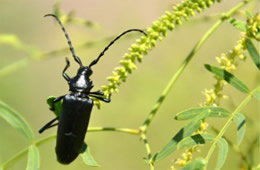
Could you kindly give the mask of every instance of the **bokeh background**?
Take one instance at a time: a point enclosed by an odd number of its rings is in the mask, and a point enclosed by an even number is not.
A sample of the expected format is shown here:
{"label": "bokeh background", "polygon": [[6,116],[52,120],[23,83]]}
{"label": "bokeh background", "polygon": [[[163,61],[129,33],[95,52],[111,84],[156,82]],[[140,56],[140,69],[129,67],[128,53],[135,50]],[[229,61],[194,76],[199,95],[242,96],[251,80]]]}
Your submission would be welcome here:
{"label": "bokeh background", "polygon": [[[201,20],[203,16],[219,14],[228,10],[241,1],[229,0],[213,6],[209,9],[193,18],[190,23],[183,24],[170,33],[144,58],[143,63],[137,65],[138,69],[119,88],[119,93],[113,94],[111,104],[102,104],[102,110],[93,109],[90,123],[90,127],[105,126],[137,128],[141,125],[177,68],[195,44],[217,19]],[[85,42],[94,42],[92,46],[76,49],[77,54],[86,65],[98,56],[108,42],[103,40],[108,37],[115,36],[130,28],[146,28],[174,4],[181,1],[165,0],[133,0],[129,1],[83,0],[74,1],[64,0],[60,3],[60,8],[65,14],[74,9],[75,16],[92,21],[99,26],[93,28],[75,24],[67,24],[66,28],[75,46]],[[158,152],[185,123],[174,120],[174,115],[184,109],[197,106],[205,100],[202,91],[206,88],[211,88],[214,82],[213,76],[205,70],[203,64],[207,63],[216,65],[215,57],[231,49],[239,38],[241,34],[228,23],[224,23],[207,41],[178,80],[150,126],[148,130],[148,138],[153,153]],[[49,110],[45,101],[48,96],[57,96],[68,93],[68,87],[61,74],[65,64],[64,58],[69,56],[72,61],[70,53],[51,55],[48,59],[38,60],[29,59],[29,64],[13,73],[0,77],[0,99],[8,104],[17,111],[25,118],[32,128],[36,139],[42,138],[55,133],[56,127],[39,135],[38,130],[48,121],[55,117]],[[96,133],[88,133],[85,140],[88,144],[95,159],[102,167],[96,168],[86,166],[80,158],[67,167],[57,162],[54,149],[55,145],[55,140],[50,141],[39,147],[41,164],[40,170],[73,169],[128,170],[150,169],[142,160],[146,155],[145,147],[139,137],[115,132],[100,132]],[[52,18],[42,18],[46,14],[52,12],[55,1],[51,0],[40,1],[24,0],[0,0],[0,34],[15,34],[21,41],[29,46],[45,52],[67,47],[67,43],[63,34]],[[132,32],[132,36],[125,37],[115,43],[95,67],[93,67],[94,73],[92,77],[96,90],[100,89],[101,85],[107,84],[106,77],[110,76],[112,71],[119,63],[120,58],[139,35]],[[0,164],[28,146],[27,141],[14,129],[0,118]],[[245,153],[259,134],[259,103],[252,101],[242,110],[247,118],[247,131],[240,148]],[[259,73],[249,57],[245,62],[240,62],[239,67],[235,74],[252,89],[259,83]],[[5,45],[0,45],[0,69],[29,56],[28,52]],[[232,111],[247,96],[227,85],[224,91],[230,98],[222,102],[222,106]],[[230,149],[227,160],[223,169],[238,169],[241,161],[239,154]],[[176,152],[164,160],[159,162],[155,165],[155,169],[168,170],[174,164],[174,160],[179,157],[181,152]],[[26,169],[26,157],[22,157],[13,164],[9,169],[16,170]],[[235,126],[231,126],[225,136],[232,141],[236,140]],[[226,120],[209,120],[210,124],[216,128],[222,127]],[[259,145],[251,152],[253,161],[259,162]],[[68,72],[71,76],[75,74],[78,66],[73,62]],[[208,146],[201,148],[201,153],[204,157],[208,150]],[[211,164],[213,168],[217,154],[217,150],[216,149]],[[251,5],[251,8],[257,9]]]}

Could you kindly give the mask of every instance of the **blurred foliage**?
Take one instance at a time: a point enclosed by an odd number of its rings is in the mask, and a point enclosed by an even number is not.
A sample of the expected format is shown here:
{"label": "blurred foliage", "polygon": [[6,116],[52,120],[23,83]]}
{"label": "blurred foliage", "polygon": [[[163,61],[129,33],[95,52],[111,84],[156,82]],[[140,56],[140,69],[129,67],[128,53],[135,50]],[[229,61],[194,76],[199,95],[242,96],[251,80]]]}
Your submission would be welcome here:
{"label": "blurred foliage", "polygon": [[[167,85],[158,97],[157,101],[151,108],[146,118],[141,126],[137,128],[124,128],[101,126],[103,127],[90,127],[87,132],[98,132],[111,131],[124,133],[139,136],[144,144],[146,152],[145,162],[151,170],[156,169],[155,165],[175,152],[180,151],[181,156],[178,155],[170,169],[192,169],[213,169],[210,163],[213,159],[213,154],[216,147],[218,148],[218,155],[214,167],[216,169],[220,169],[226,164],[231,149],[234,153],[239,153],[239,163],[240,169],[255,169],[259,168],[259,160],[255,158],[254,150],[259,149],[259,133],[258,128],[252,129],[250,133],[254,133],[254,139],[251,140],[251,144],[241,143],[246,133],[246,126],[248,119],[247,113],[241,112],[248,104],[252,100],[259,100],[260,87],[250,87],[247,82],[240,80],[239,76],[232,73],[239,68],[239,61],[246,61],[248,53],[256,67],[255,70],[259,71],[260,56],[255,43],[259,43],[260,31],[260,14],[253,11],[241,9],[249,3],[257,5],[257,0],[244,0],[239,3],[226,12],[221,15],[214,15],[213,20],[216,16],[220,16],[216,22],[198,41],[170,79]],[[218,67],[203,63],[208,71],[212,74],[216,81],[215,85],[210,89],[205,89],[203,93],[206,98],[205,102],[201,103],[199,107],[187,109],[175,115],[175,120],[190,120],[188,123],[182,124],[180,130],[175,133],[170,141],[162,147],[157,148],[157,153],[152,152],[152,146],[148,140],[147,130],[151,127],[150,125],[162,104],[167,99],[169,99],[168,95],[176,82],[181,76],[193,57],[197,54],[208,38],[212,36],[222,23],[229,23],[241,33],[241,37],[230,51],[220,54],[216,59]],[[153,22],[151,27],[146,28],[147,36],[143,36],[130,46],[127,53],[125,53],[120,61],[120,66],[116,67],[112,73],[107,79],[109,83],[101,87],[106,95],[111,93],[118,92],[118,88],[137,67],[137,62],[142,63],[144,55],[148,55],[153,50],[157,48],[157,41],[165,39],[168,35],[168,31],[174,30],[195,15],[205,10],[215,4],[215,2],[224,3],[219,0],[186,0],[174,5],[172,9],[164,13],[160,18]],[[0,162],[0,170],[9,169],[21,158],[27,154],[27,164],[26,169],[31,170],[40,169],[40,154],[38,150],[41,145],[53,140],[56,136],[52,135],[38,139],[34,137],[32,127],[25,121],[25,117],[19,112],[14,111],[12,107],[0,101],[0,115],[6,122],[24,135],[28,141],[28,146],[4,162]],[[23,58],[13,63],[7,65],[0,68],[0,76],[1,80],[15,73],[22,68],[26,68],[35,61],[45,61],[57,55],[68,53],[68,47],[46,52],[23,42],[16,34],[4,33],[0,32],[0,45],[12,47],[17,50],[28,54],[28,58]],[[87,28],[96,29],[102,26],[92,21],[76,17],[74,11],[62,12],[62,5],[60,1],[56,1],[53,6],[53,13],[59,17],[64,25],[79,25]],[[228,97],[224,90],[225,84],[229,84],[246,95],[242,101],[235,105],[232,111],[221,106],[221,102],[226,101]],[[99,166],[90,153],[89,145],[85,151],[81,154],[84,164],[95,167]],[[92,48],[98,44],[110,41],[114,36],[97,41],[91,41],[75,46],[78,50],[81,49]],[[236,125],[237,139],[235,143],[225,136],[233,121]],[[207,118],[211,118],[218,123],[220,117],[224,120],[224,124],[216,129]],[[198,156],[196,155],[203,145],[210,147],[206,151],[203,150],[203,155]],[[55,104],[56,116],[61,108],[62,102]],[[244,14],[240,19],[233,17],[239,11]],[[247,145],[247,151],[240,150],[240,144]],[[47,98],[48,105],[52,105],[54,97]],[[95,100],[96,104],[100,105],[99,101]],[[1,156],[6,154],[1,151]],[[214,130],[212,133],[208,127]],[[112,166],[116,169],[116,164]]]}

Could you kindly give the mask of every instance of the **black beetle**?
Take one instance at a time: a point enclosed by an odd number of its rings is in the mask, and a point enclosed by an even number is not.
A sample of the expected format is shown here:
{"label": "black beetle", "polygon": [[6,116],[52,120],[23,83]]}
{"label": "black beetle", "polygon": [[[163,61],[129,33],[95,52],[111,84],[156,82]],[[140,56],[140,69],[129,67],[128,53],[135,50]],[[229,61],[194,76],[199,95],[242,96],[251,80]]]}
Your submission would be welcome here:
{"label": "black beetle", "polygon": [[[53,100],[53,105],[50,110],[54,111],[54,104],[59,101],[63,100],[61,111],[60,115],[49,122],[40,129],[38,133],[41,133],[47,129],[52,127],[58,125],[56,145],[56,148],[55,148],[58,161],[63,164],[68,164],[75,160],[82,150],[82,148],[84,145],[84,140],[88,125],[92,108],[93,106],[93,101],[90,97],[95,98],[104,102],[110,102],[110,94],[107,99],[103,92],[97,91],[91,92],[92,87],[93,89],[93,84],[90,78],[92,71],[91,67],[98,63],[99,59],[103,56],[106,50],[117,40],[122,36],[129,32],[136,31],[140,32],[146,35],[146,33],[139,29],[130,29],[124,32],[118,36],[106,46],[96,59],[91,62],[88,67],[83,65],[79,57],[76,55],[70,39],[64,27],[61,22],[56,15],[48,14],[44,17],[49,16],[53,17],[56,19],[64,33],[69,45],[70,50],[75,61],[79,64],[79,68],[77,73],[75,77],[71,78],[65,73],[68,68],[70,64],[69,60],[66,57],[66,65],[62,73],[63,76],[68,83],[69,87],[70,94],[68,94],[58,97]],[[57,119],[59,123],[54,123]]]}

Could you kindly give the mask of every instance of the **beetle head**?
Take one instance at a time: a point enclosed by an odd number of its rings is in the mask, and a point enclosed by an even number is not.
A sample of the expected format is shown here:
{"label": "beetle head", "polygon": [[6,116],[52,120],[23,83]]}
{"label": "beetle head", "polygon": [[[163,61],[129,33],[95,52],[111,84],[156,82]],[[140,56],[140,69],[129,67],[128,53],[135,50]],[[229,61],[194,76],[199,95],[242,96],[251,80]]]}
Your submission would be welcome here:
{"label": "beetle head", "polygon": [[82,67],[79,68],[76,76],[70,79],[69,84],[69,90],[73,92],[81,92],[88,93],[93,88],[93,84],[89,77],[90,77],[93,71],[92,72],[91,68],[82,66]]}
{"label": "beetle head", "polygon": [[86,66],[81,66],[83,67],[79,67],[77,74],[78,75],[84,75],[84,76],[89,78],[92,74],[93,72],[91,68]]}

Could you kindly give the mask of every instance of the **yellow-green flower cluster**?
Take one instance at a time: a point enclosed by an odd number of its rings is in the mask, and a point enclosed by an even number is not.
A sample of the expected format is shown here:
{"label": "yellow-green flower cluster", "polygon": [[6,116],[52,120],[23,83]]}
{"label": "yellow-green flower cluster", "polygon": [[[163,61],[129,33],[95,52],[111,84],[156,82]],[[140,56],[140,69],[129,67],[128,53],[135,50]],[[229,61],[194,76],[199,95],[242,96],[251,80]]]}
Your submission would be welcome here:
{"label": "yellow-green flower cluster", "polygon": [[166,11],[164,15],[163,15],[157,20],[153,22],[152,26],[146,29],[147,36],[143,36],[139,39],[128,49],[128,53],[124,54],[123,58],[120,62],[120,66],[115,68],[112,73],[113,75],[107,78],[109,84],[102,87],[103,92],[107,95],[118,91],[117,87],[123,82],[125,82],[127,77],[131,72],[137,68],[136,62],[141,62],[144,54],[145,56],[156,44],[156,40],[162,40],[162,38],[167,35],[167,31],[174,29],[176,25],[182,24],[182,21],[190,19],[188,17],[195,15],[196,12],[200,12],[205,9],[211,6],[217,0],[186,0],[181,3],[173,7],[171,11]]}
{"label": "yellow-green flower cluster", "polygon": [[[220,67],[230,72],[236,70],[237,62],[236,64],[236,59],[239,58],[240,60],[244,60],[247,58],[246,57],[243,53],[245,49],[245,44],[244,46],[245,38],[245,34],[243,34],[242,33],[241,38],[233,48],[233,49],[226,53],[222,53],[221,55],[216,57],[217,62],[219,63]],[[223,89],[223,88],[226,84],[226,82],[222,79],[218,77],[215,77],[216,81],[217,80],[215,84],[214,83],[214,88],[209,90],[207,89],[204,90],[203,94],[205,95],[206,99],[206,101],[201,105],[208,106],[217,106],[220,104],[220,100],[224,98],[227,98],[227,96],[221,93]]]}
{"label": "yellow-green flower cluster", "polygon": [[250,37],[254,38],[258,41],[260,41],[260,13],[258,13],[253,17],[255,18],[249,18],[247,21],[247,36]]}
{"label": "yellow-green flower cluster", "polygon": [[175,164],[179,167],[183,167],[189,163],[192,159],[192,157],[193,153],[198,151],[198,146],[194,146],[196,147],[192,147],[190,148],[185,150],[185,151],[184,153],[183,151],[182,158],[177,159],[175,162]]}

